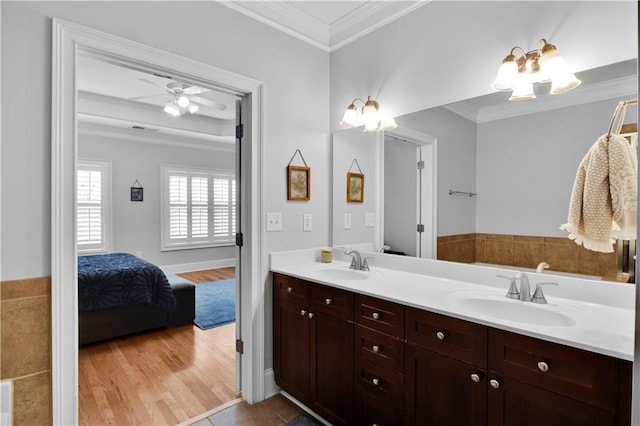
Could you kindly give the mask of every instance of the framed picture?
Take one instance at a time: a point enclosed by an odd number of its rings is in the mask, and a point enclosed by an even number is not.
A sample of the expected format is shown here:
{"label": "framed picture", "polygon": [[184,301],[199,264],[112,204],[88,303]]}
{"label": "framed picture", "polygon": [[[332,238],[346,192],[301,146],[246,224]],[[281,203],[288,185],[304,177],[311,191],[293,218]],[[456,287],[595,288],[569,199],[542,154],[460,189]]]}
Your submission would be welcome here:
{"label": "framed picture", "polygon": [[130,190],[130,200],[133,201],[138,201],[142,202],[143,200],[143,188],[141,187],[131,187]]}
{"label": "framed picture", "polygon": [[362,174],[349,172],[347,175],[347,180],[346,201],[349,202],[362,203],[364,198],[364,175]]}
{"label": "framed picture", "polygon": [[310,200],[310,167],[295,166],[289,165],[287,168],[287,199],[297,201],[306,201]]}

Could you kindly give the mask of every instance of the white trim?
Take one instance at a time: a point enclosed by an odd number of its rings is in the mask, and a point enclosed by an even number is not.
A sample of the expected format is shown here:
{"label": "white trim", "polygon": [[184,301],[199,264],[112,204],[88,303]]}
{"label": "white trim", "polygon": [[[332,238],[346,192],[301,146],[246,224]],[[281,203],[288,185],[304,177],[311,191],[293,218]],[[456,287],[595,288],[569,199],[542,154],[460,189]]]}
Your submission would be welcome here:
{"label": "white trim", "polygon": [[274,369],[270,368],[265,370],[264,374],[265,392],[265,399],[266,399],[279,393],[281,388],[276,384],[275,379]]}
{"label": "white trim", "polygon": [[172,273],[181,273],[204,270],[207,269],[215,269],[235,266],[236,262],[236,258],[224,258],[226,259],[221,259],[187,263],[166,265],[159,267],[164,271]]}
{"label": "white trim", "polygon": [[51,285],[52,323],[52,424],[57,425],[78,424],[78,358],[77,297],[76,286],[69,283],[77,283],[77,262],[75,242],[70,236],[74,235],[74,184],[77,149],[76,104],[76,57],[80,51],[116,62],[132,64],[144,70],[163,73],[169,71],[177,78],[183,78],[201,86],[221,88],[250,99],[251,111],[250,123],[251,137],[245,138],[245,148],[252,164],[248,203],[241,208],[249,210],[248,219],[254,226],[245,228],[245,249],[241,253],[244,263],[251,266],[244,274],[241,284],[243,297],[241,303],[247,306],[240,320],[246,352],[241,359],[243,397],[251,403],[261,400],[264,394],[264,309],[262,297],[264,290],[262,231],[258,219],[262,210],[260,169],[262,130],[262,82],[129,40],[54,18],[52,24],[52,205],[52,280]]}
{"label": "white trim", "polygon": [[206,412],[178,424],[178,426],[188,426],[193,425],[202,420],[228,408],[234,406],[243,402],[243,398],[237,398]]}

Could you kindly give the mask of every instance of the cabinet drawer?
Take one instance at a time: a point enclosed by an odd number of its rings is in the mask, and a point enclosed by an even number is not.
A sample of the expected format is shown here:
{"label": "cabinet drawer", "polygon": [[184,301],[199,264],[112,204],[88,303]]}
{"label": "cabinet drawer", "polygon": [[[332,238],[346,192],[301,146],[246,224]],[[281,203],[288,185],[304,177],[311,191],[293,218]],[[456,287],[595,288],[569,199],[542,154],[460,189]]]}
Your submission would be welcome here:
{"label": "cabinet drawer", "polygon": [[375,330],[379,331],[401,339],[404,339],[404,306],[391,302],[363,295],[355,295],[355,322]]}
{"label": "cabinet drawer", "polygon": [[403,424],[403,411],[401,403],[393,403],[387,399],[382,398],[374,395],[361,388],[357,388],[355,395],[355,405],[356,425],[367,426],[377,425],[380,426],[398,426]]}
{"label": "cabinet drawer", "polygon": [[353,293],[333,287],[317,284],[311,286],[311,310],[314,312],[320,312],[345,320],[351,321],[353,318]]}
{"label": "cabinet drawer", "polygon": [[487,359],[487,327],[469,322],[412,308],[406,308],[406,333],[407,341],[416,345],[480,367],[485,368]]}
{"label": "cabinet drawer", "polygon": [[278,299],[285,300],[297,303],[303,307],[307,307],[308,301],[308,287],[306,281],[296,278],[276,273],[273,276],[274,283],[273,290],[274,292],[273,297]]}
{"label": "cabinet drawer", "polygon": [[489,368],[494,371],[507,377],[545,389],[611,411],[616,410],[617,363],[614,358],[566,346],[498,330],[490,329],[489,334],[490,349],[489,356]]}
{"label": "cabinet drawer", "polygon": [[365,359],[383,368],[399,373],[403,373],[404,361],[404,342],[386,334],[358,325],[355,330],[355,352],[356,358]]}
{"label": "cabinet drawer", "polygon": [[391,403],[396,403],[400,404],[402,400],[403,390],[403,376],[392,371],[379,366],[367,360],[357,359],[355,363],[355,372],[356,386],[362,390],[368,392],[377,397],[383,398]]}

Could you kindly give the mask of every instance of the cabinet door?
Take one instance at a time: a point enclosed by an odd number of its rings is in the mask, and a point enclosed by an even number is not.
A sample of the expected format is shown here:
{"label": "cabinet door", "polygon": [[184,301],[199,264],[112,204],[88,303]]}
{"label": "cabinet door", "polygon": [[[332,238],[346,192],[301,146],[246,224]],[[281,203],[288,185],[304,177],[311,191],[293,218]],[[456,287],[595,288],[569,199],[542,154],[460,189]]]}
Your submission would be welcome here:
{"label": "cabinet door", "polygon": [[310,347],[311,361],[311,408],[331,423],[335,425],[347,425],[352,424],[353,403],[353,340],[354,336],[353,325],[354,324],[326,314],[313,312],[311,322],[311,343]]}
{"label": "cabinet door", "polygon": [[274,298],[274,371],[276,383],[287,392],[305,404],[309,402],[309,367],[310,359],[309,346],[310,342],[308,313],[303,306],[294,301]]}
{"label": "cabinet door", "polygon": [[[434,426],[481,426],[486,425],[487,417],[487,384],[485,371],[462,362],[412,345],[406,345],[405,377],[405,425]],[[478,382],[473,380],[472,375],[477,375]]]}
{"label": "cabinet door", "polygon": [[498,380],[499,388],[495,389],[490,386],[488,390],[488,396],[489,426],[612,426],[616,425],[614,413],[577,401],[573,399],[508,378],[498,378],[492,375],[491,379]]}

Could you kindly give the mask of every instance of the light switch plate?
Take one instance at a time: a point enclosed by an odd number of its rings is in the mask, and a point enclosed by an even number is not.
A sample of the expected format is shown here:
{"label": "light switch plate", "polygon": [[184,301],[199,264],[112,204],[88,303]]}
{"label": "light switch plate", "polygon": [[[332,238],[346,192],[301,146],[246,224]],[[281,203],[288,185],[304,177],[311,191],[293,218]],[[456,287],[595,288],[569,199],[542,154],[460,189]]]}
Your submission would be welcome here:
{"label": "light switch plate", "polygon": [[307,214],[303,214],[303,231],[308,232],[312,230],[312,214],[308,213]]}
{"label": "light switch plate", "polygon": [[374,212],[366,212],[365,215],[365,227],[375,227],[376,221],[376,216]]}
{"label": "light switch plate", "polygon": [[271,232],[282,231],[282,213],[266,213],[266,231]]}
{"label": "light switch plate", "polygon": [[351,229],[352,227],[352,218],[350,213],[345,213],[344,216],[344,229]]}

